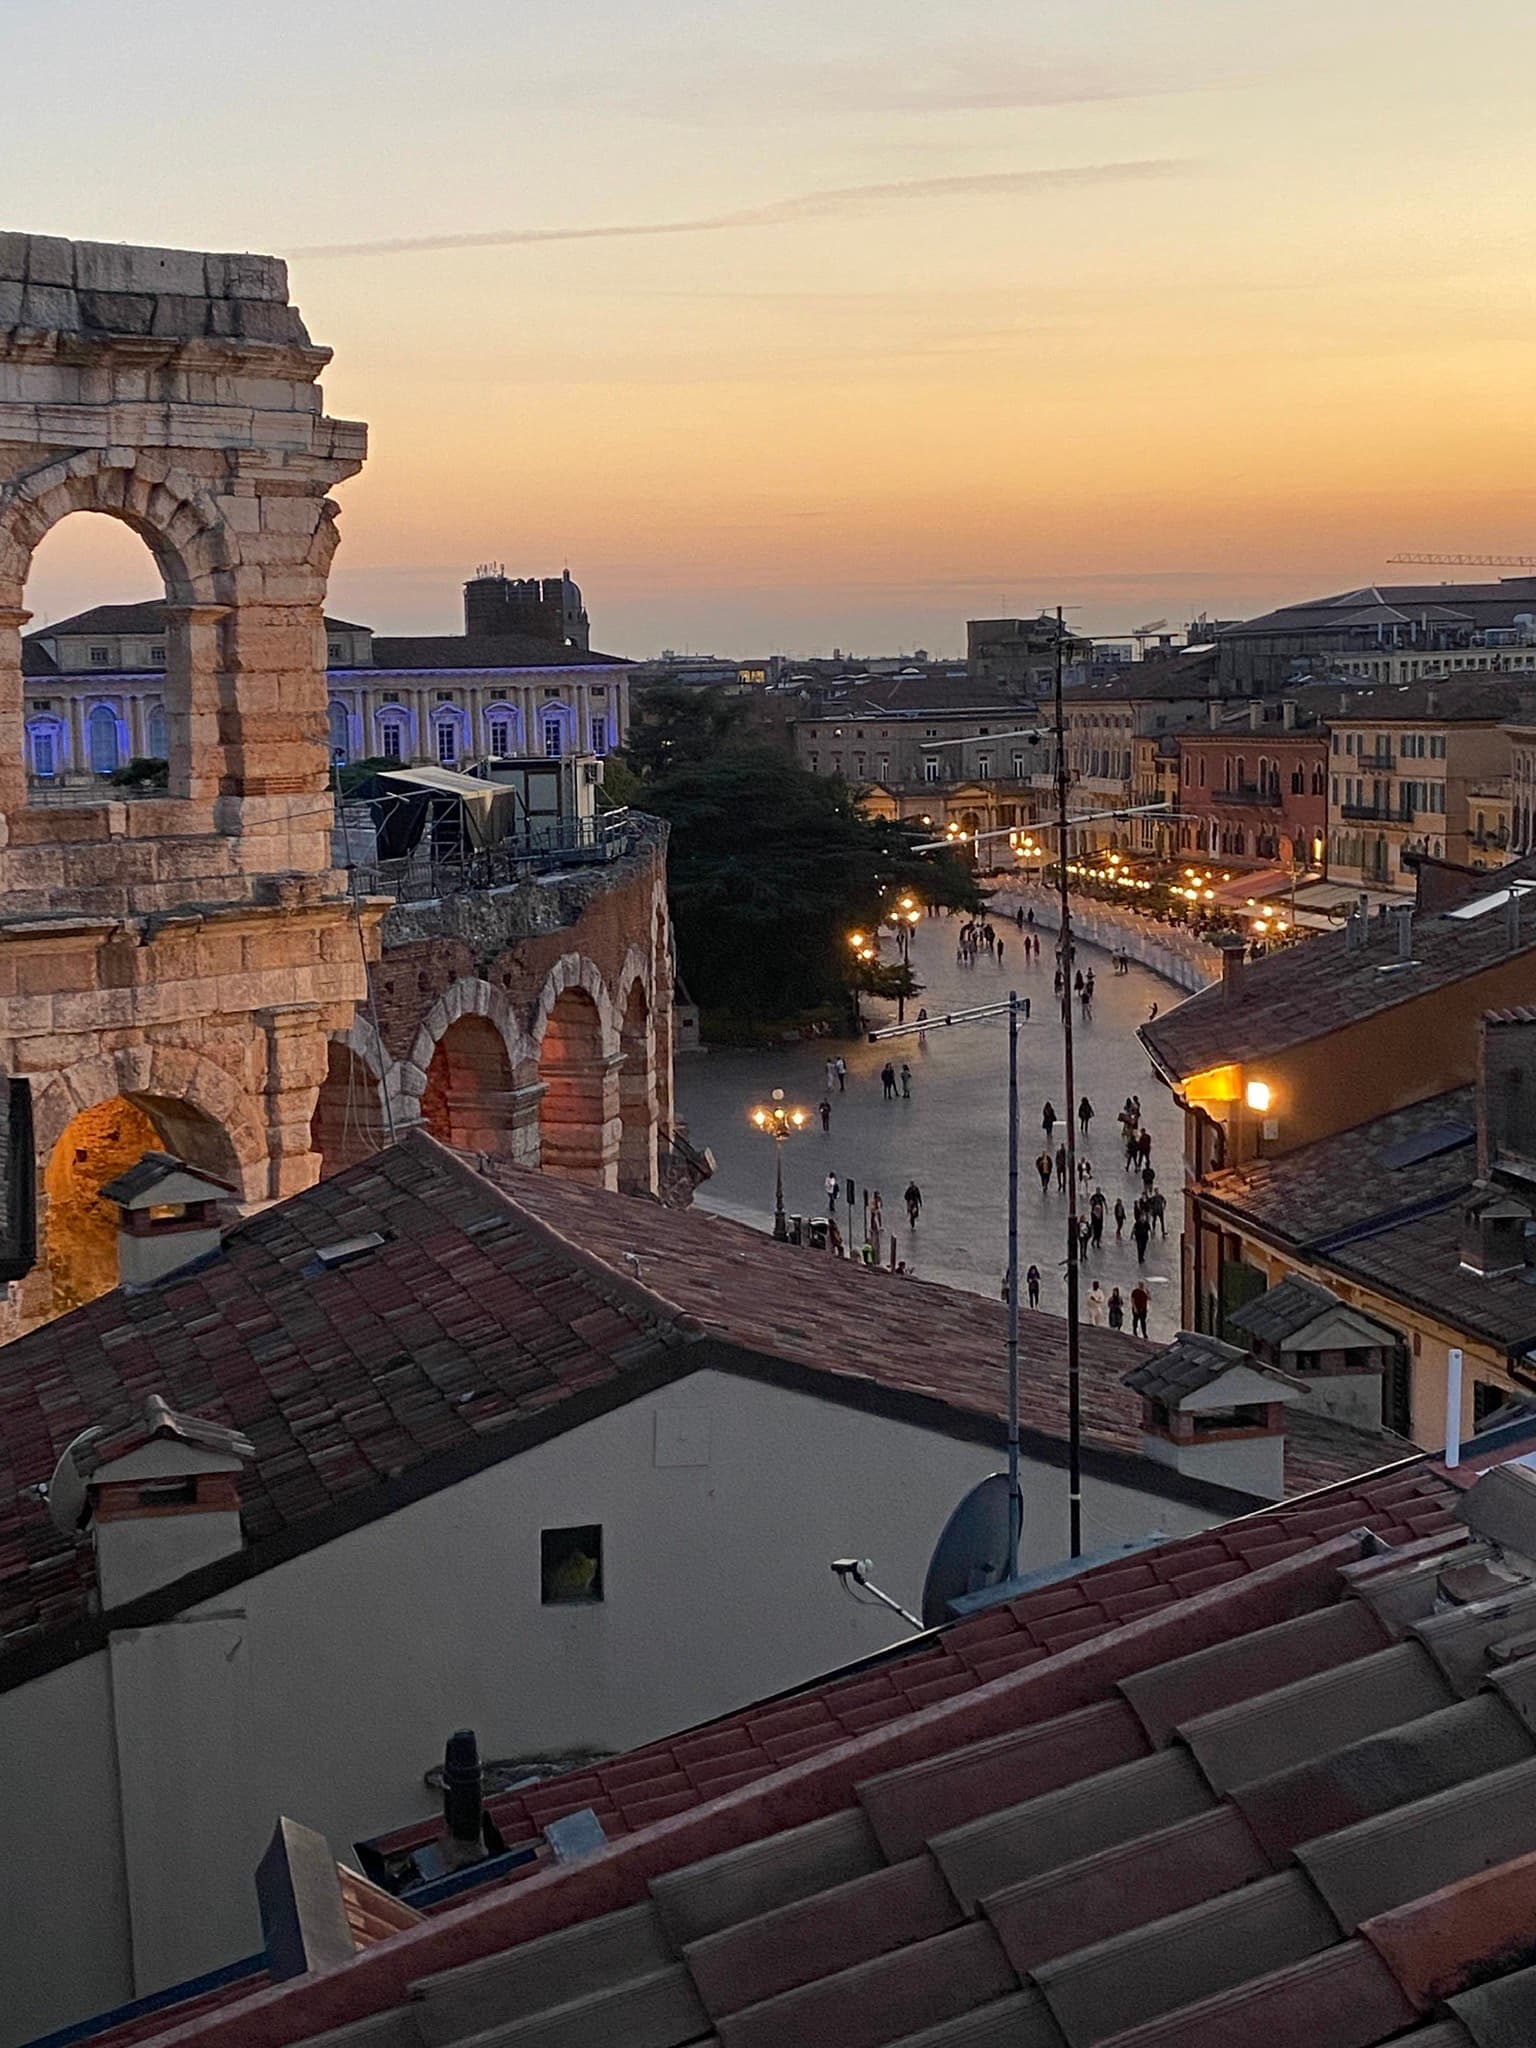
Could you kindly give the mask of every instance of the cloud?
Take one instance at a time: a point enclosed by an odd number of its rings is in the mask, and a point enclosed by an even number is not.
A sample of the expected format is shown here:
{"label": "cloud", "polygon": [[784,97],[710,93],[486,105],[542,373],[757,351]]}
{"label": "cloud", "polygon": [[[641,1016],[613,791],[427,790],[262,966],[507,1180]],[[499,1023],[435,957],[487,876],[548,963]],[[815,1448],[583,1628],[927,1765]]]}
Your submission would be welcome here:
{"label": "cloud", "polygon": [[588,226],[518,227],[310,246],[291,253],[310,259],[520,246],[534,244],[701,234],[845,217],[873,208],[920,200],[1042,195],[1103,184],[1143,181],[1180,175],[1189,168],[1190,159],[1156,158],[1031,170],[939,177],[816,190],[758,206],[671,221],[606,223]]}

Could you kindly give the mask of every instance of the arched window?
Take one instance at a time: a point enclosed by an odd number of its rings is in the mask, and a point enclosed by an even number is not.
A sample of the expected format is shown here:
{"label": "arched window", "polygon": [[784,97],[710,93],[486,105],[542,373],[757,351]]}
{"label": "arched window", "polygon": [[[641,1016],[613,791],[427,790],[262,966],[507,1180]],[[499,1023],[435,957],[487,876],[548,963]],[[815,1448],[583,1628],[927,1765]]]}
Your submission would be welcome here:
{"label": "arched window", "polygon": [[63,726],[57,719],[42,719],[28,723],[27,730],[29,757],[31,772],[38,779],[48,780],[59,774],[66,764]]}
{"label": "arched window", "polygon": [[382,713],[378,715],[379,751],[381,757],[389,760],[402,761],[409,758],[410,750],[408,743],[408,716],[403,711],[394,714]]}
{"label": "arched window", "polygon": [[503,702],[488,706],[483,715],[486,732],[487,750],[492,757],[505,759],[517,757],[521,752],[522,715],[517,708]]}
{"label": "arched window", "polygon": [[345,764],[350,758],[350,716],[346,704],[332,699],[328,708],[328,735],[332,761]]}
{"label": "arched window", "polygon": [[562,706],[546,705],[540,711],[540,751],[545,758],[553,759],[561,757],[565,751],[565,737],[568,714]]}
{"label": "arched window", "polygon": [[164,704],[156,702],[149,707],[146,722],[146,746],[151,759],[168,759],[168,731]]}
{"label": "arched window", "polygon": [[440,718],[434,722],[435,749],[438,761],[443,767],[452,767],[458,762],[460,734],[457,718]]}
{"label": "arched window", "polygon": [[98,705],[90,712],[87,722],[88,751],[91,770],[97,774],[111,774],[120,764],[118,719],[115,712],[108,705]]}

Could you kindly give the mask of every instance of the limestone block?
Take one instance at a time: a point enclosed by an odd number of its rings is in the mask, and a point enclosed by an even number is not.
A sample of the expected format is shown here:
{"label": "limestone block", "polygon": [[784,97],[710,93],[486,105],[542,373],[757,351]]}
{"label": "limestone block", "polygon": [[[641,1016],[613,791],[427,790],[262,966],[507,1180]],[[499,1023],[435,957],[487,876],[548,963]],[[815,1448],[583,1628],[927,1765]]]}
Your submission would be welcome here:
{"label": "limestone block", "polygon": [[75,244],[64,238],[33,235],[28,237],[26,278],[28,282],[44,286],[72,286],[75,281]]}
{"label": "limestone block", "polygon": [[249,299],[286,302],[288,290],[286,263],[275,257],[245,253],[207,254],[203,259],[206,292],[210,298]]}
{"label": "limestone block", "polygon": [[206,298],[167,292],[156,295],[151,332],[158,336],[185,338],[199,337],[209,332],[210,302]]}
{"label": "limestone block", "polygon": [[73,331],[80,327],[81,319],[77,296],[73,289],[63,286],[29,282],[25,288],[22,309],[22,325],[48,330]]}
{"label": "limestone block", "polygon": [[156,302],[150,295],[82,289],[77,294],[81,326],[86,330],[121,335],[146,335],[150,333]]}
{"label": "limestone block", "polygon": [[[24,293],[24,286],[20,281],[7,278],[0,278],[0,328],[13,326],[21,320]],[[0,385],[0,396],[7,397],[12,395],[11,390]],[[8,377],[13,378],[18,386],[20,382],[19,373],[8,373]]]}
{"label": "limestone block", "polygon": [[0,279],[11,281],[25,280],[28,238],[24,233],[13,231],[0,231]]}

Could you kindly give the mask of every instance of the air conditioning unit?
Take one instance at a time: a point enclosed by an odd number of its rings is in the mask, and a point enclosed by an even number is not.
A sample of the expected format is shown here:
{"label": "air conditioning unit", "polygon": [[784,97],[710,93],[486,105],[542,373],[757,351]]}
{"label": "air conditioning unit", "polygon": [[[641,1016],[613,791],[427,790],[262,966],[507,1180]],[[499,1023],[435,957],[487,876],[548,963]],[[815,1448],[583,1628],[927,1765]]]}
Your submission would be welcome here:
{"label": "air conditioning unit", "polygon": [[582,776],[583,784],[587,786],[599,786],[602,779],[601,763],[594,761],[582,763]]}

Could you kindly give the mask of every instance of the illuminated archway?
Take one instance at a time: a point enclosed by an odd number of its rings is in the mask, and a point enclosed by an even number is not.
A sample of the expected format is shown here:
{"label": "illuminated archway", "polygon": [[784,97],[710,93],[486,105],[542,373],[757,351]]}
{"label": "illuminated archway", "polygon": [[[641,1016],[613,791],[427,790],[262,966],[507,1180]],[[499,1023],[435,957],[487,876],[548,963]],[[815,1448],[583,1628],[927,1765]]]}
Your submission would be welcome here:
{"label": "illuminated archway", "polygon": [[539,1107],[541,1166],[552,1174],[610,1188],[617,1186],[617,1089],[612,1086],[617,1054],[611,1060],[604,1050],[602,1020],[596,1000],[583,988],[570,985],[559,992],[549,1008],[539,1046],[538,1074],[544,1090]]}
{"label": "illuminated archway", "polygon": [[501,1033],[487,1017],[467,1013],[446,1028],[433,1051],[421,1100],[421,1112],[429,1131],[444,1142],[469,1151],[493,1153],[505,1150],[515,1096],[513,1073]]}
{"label": "illuminated archway", "polygon": [[622,1016],[621,1031],[622,1067],[618,1070],[621,1126],[618,1171],[618,1188],[627,1193],[655,1193],[657,1185],[657,1106],[655,1088],[655,1052],[649,1007],[643,982],[638,978],[632,983]]}

